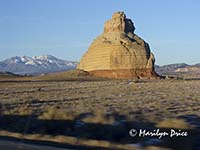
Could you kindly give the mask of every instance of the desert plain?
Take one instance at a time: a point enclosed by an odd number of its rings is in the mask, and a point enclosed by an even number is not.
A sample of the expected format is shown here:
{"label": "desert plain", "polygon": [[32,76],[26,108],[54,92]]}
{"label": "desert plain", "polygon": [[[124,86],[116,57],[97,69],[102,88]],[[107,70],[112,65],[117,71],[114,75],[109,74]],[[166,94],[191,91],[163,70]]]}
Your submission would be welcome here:
{"label": "desert plain", "polygon": [[[1,134],[9,135],[15,137],[27,139],[59,142],[77,146],[85,146],[89,149],[99,148],[110,149],[135,149],[139,146],[145,149],[159,148],[178,149],[198,149],[199,145],[200,121],[200,80],[190,79],[180,79],[174,78],[170,79],[140,80],[129,80],[111,79],[90,77],[83,74],[76,79],[75,75],[69,78],[65,73],[63,78],[58,79],[56,74],[44,76],[34,77],[12,78],[1,80],[0,89],[1,118],[0,126]],[[172,129],[179,131],[187,131],[188,137],[164,137],[160,139],[156,136],[152,137],[149,136],[143,137],[136,136],[132,138],[129,133],[132,128],[138,130],[143,129],[151,131],[159,129],[167,132]],[[63,77],[60,73],[59,77]]]}

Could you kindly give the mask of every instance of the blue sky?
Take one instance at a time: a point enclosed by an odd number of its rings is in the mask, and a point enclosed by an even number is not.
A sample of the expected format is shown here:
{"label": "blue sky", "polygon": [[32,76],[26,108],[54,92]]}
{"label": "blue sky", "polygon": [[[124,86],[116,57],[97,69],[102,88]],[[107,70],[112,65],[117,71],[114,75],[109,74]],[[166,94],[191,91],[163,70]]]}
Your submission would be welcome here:
{"label": "blue sky", "polygon": [[8,58],[12,56],[20,55],[34,56],[48,54],[50,54],[62,59],[73,60],[78,61],[86,51],[88,47],[95,38],[103,32],[104,22],[111,18],[113,12],[120,11],[124,11],[127,17],[132,19],[136,28],[135,33],[141,37],[150,44],[151,49],[156,58],[156,63],[160,65],[183,62],[191,64],[200,63],[200,1],[198,0],[125,0],[0,0],[0,60]]}

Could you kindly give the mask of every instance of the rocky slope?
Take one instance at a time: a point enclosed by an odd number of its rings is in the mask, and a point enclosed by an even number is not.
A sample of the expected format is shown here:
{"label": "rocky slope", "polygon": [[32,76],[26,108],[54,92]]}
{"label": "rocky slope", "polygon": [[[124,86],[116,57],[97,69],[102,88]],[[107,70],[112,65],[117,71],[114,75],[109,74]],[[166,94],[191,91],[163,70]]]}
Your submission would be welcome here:
{"label": "rocky slope", "polygon": [[130,79],[135,78],[153,78],[158,77],[154,70],[154,63],[155,59],[153,54],[151,53],[149,45],[142,39],[134,33],[135,28],[133,23],[130,19],[126,18],[125,12],[117,12],[113,14],[112,18],[105,23],[104,28],[104,32],[93,41],[88,50],[82,58],[78,66],[78,69],[82,69],[90,72],[97,76],[100,76],[114,78],[126,78]]}
{"label": "rocky slope", "polygon": [[200,64],[190,65],[183,63],[179,63],[175,64],[172,64],[161,66],[156,65],[155,68],[156,72],[161,75],[174,74],[200,74]]}
{"label": "rocky slope", "polygon": [[198,63],[197,65],[193,65],[182,68],[179,68],[175,70],[175,72],[180,73],[193,73],[200,74],[200,66]]}

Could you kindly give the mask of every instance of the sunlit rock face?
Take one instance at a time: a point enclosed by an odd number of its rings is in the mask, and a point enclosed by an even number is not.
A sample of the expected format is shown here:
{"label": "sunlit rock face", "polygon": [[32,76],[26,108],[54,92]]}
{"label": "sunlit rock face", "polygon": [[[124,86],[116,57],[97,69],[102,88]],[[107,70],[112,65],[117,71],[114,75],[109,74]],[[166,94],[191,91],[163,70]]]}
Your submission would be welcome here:
{"label": "sunlit rock face", "polygon": [[104,28],[104,32],[93,41],[88,50],[84,55],[81,60],[77,68],[90,72],[96,76],[114,78],[124,78],[128,79],[137,78],[156,78],[157,76],[154,70],[154,64],[155,60],[154,56],[151,52],[148,44],[142,39],[134,33],[135,29],[133,22],[127,18],[124,12],[117,12],[113,14],[111,19],[105,22]]}

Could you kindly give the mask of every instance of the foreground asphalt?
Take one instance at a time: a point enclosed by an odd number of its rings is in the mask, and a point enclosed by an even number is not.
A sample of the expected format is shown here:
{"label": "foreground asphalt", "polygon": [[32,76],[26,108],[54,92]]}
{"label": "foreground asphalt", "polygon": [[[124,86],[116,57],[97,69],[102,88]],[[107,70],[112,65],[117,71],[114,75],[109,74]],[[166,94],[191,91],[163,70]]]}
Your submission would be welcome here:
{"label": "foreground asphalt", "polygon": [[0,150],[71,150],[73,149],[62,148],[58,148],[50,146],[46,146],[37,144],[21,143],[22,142],[12,141],[0,140]]}

